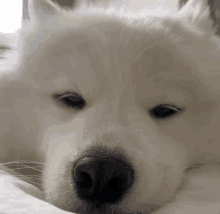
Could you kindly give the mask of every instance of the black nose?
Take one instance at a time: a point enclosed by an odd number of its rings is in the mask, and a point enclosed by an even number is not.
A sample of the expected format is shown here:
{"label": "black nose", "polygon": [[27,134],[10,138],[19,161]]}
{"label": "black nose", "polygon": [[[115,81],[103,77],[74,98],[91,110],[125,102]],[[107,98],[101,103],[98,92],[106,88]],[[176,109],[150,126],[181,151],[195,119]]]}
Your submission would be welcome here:
{"label": "black nose", "polygon": [[102,157],[104,156],[99,157],[95,156],[85,156],[79,159],[74,165],[73,173],[73,177],[75,188],[79,198],[84,201],[94,204],[98,206],[102,204],[109,204],[116,203],[121,200],[131,187],[133,183],[134,179],[134,171],[131,164],[127,160],[123,155],[119,156],[109,155]]}

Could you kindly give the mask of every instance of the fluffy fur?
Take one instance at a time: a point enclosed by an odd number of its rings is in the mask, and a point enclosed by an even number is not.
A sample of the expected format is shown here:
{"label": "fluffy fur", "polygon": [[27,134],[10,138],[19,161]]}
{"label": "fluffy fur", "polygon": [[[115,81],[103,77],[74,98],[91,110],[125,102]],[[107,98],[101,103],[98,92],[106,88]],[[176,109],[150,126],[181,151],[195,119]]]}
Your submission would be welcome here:
{"label": "fluffy fur", "polygon": [[[24,23],[19,42],[20,58],[14,73],[2,72],[1,93],[1,142],[2,146],[0,156],[2,163],[18,160],[18,153],[20,159],[41,162],[45,164],[43,172],[42,187],[45,193],[45,200],[65,210],[80,213],[147,213],[173,200],[184,180],[184,172],[191,165],[197,163],[216,163],[220,162],[219,129],[220,112],[219,85],[219,44],[214,35],[208,15],[208,11],[202,1],[191,0],[178,14],[167,14],[155,15],[158,11],[151,12],[146,9],[134,12],[112,5],[91,4],[81,3],[72,11],[66,11],[46,0],[34,0],[29,4],[31,21]],[[131,189],[118,203],[108,204],[100,209],[93,209],[92,205],[88,204],[77,197],[71,177],[73,162],[92,149],[107,148],[112,152],[119,151],[126,155],[135,170],[135,181]],[[61,105],[54,98],[54,94],[61,94],[66,92],[74,92],[80,94],[86,102],[85,109],[77,110]],[[149,111],[161,104],[172,105],[177,114],[172,117],[156,120]]]}

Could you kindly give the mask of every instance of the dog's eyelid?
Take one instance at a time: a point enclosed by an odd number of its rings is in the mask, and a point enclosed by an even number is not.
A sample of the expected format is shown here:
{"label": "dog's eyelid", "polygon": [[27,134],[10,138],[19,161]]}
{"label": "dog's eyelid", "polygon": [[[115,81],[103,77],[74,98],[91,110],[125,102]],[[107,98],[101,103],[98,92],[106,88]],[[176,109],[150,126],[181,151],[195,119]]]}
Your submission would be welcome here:
{"label": "dog's eyelid", "polygon": [[82,97],[78,94],[73,92],[68,92],[59,96],[60,99],[70,97],[80,97],[78,98]]}
{"label": "dog's eyelid", "polygon": [[163,103],[165,104],[159,104],[152,107],[151,109],[156,108],[162,107],[166,107],[174,110],[179,110],[177,111],[181,110],[181,108],[176,106],[177,105],[171,104]]}
{"label": "dog's eyelid", "polygon": [[182,109],[172,104],[160,104],[159,107],[165,107],[170,108],[170,109],[179,111],[182,110]]}
{"label": "dog's eyelid", "polygon": [[66,92],[64,93],[59,93],[52,95],[56,98],[63,98],[73,96],[77,97],[81,97],[82,96],[75,92]]}

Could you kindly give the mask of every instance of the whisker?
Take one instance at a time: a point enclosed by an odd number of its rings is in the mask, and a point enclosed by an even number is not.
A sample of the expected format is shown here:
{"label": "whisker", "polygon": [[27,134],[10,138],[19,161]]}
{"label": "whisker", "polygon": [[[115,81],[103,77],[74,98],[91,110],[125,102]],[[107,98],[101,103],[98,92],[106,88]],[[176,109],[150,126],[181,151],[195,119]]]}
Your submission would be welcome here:
{"label": "whisker", "polygon": [[73,191],[71,190],[66,190],[68,191],[58,192],[58,193],[51,196],[52,197],[47,198],[48,200],[58,195],[67,193]]}
{"label": "whisker", "polygon": [[[10,168],[8,169],[15,170],[17,169],[20,174],[21,174],[19,170],[22,169],[27,169],[27,168],[35,170],[41,173],[42,173],[42,169],[40,169],[34,166],[25,165],[25,164],[18,162],[10,162],[12,163],[8,163],[0,164],[1,165],[11,165],[9,166]],[[14,167],[15,164],[15,168],[11,168]]]}

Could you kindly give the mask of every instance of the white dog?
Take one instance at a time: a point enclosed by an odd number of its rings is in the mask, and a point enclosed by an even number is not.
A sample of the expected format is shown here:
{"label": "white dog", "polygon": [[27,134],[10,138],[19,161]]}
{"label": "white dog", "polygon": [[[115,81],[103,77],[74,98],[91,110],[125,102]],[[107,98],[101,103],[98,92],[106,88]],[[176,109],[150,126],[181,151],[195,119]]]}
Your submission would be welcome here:
{"label": "white dog", "polygon": [[71,212],[82,213],[125,213],[148,213],[168,203],[174,199],[184,179],[184,172],[191,165],[198,162],[207,163],[220,163],[219,129],[220,121],[220,75],[219,70],[220,64],[218,43],[214,40],[214,35],[208,15],[208,9],[204,9],[202,1],[191,0],[178,14],[164,15],[142,9],[139,13],[126,10],[113,4],[111,6],[92,3],[88,5],[84,3],[80,4],[72,11],[66,11],[46,0],[35,0],[30,3],[31,21],[24,24],[19,41],[21,53],[16,72],[2,74],[1,105],[2,112],[1,139],[2,146],[0,156],[3,163],[18,160],[18,152],[20,159],[42,162],[45,166],[43,171],[42,188],[45,192],[45,200],[62,209]]}

